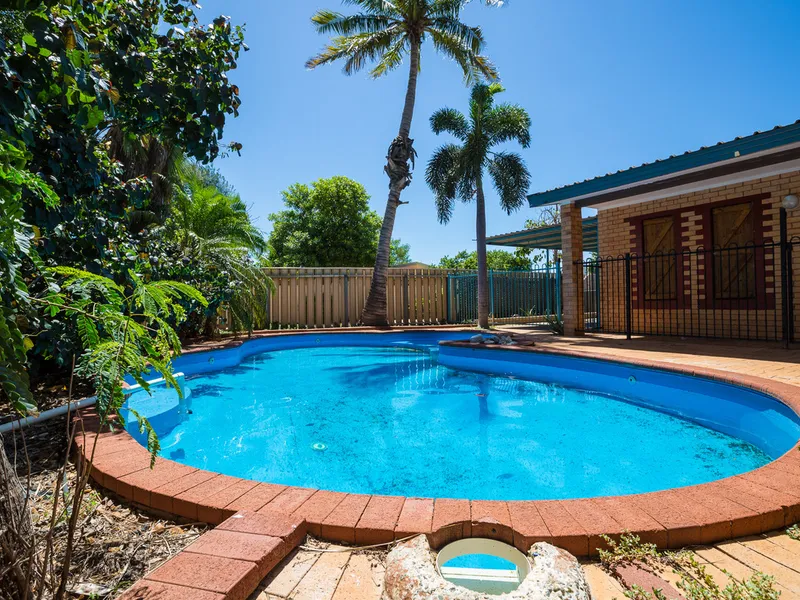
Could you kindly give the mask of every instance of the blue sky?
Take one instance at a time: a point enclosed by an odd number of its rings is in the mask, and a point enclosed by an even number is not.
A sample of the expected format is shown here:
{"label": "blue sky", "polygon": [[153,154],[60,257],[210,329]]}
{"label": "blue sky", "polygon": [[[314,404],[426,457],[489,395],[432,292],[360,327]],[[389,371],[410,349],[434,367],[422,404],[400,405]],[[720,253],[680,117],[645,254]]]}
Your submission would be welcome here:
{"label": "blue sky", "polygon": [[[532,147],[521,151],[532,174],[532,193],[800,119],[800,43],[797,36],[800,2],[793,0],[755,2],[734,0],[577,1],[513,0],[502,9],[487,9],[477,0],[464,10],[463,21],[484,27],[488,54],[498,67],[506,90],[501,100],[521,104],[532,115]],[[296,0],[281,3],[268,0],[204,0],[201,15],[208,21],[218,14],[230,15],[235,23],[246,23],[249,52],[244,54],[230,79],[242,89],[241,115],[226,126],[226,138],[244,143],[242,155],[219,160],[217,165],[251,207],[260,228],[270,231],[269,214],[282,208],[281,191],[294,183],[343,174],[363,183],[372,197],[371,206],[382,215],[388,190],[383,168],[386,148],[397,131],[407,76],[405,67],[376,82],[365,73],[347,77],[334,65],[307,72],[303,63],[324,45],[325,39],[314,32],[309,18],[317,8],[351,11],[337,0]],[[402,197],[411,203],[399,209],[394,235],[411,244],[413,259],[433,263],[446,254],[474,248],[474,205],[458,204],[453,220],[446,226],[437,223],[431,194],[424,182],[424,166],[435,147],[449,140],[431,134],[427,119],[440,106],[465,108],[468,95],[456,65],[436,55],[431,45],[424,46],[413,134],[419,155],[417,177]],[[533,212],[527,207],[508,217],[499,207],[494,190],[487,191],[489,235],[520,229]]]}

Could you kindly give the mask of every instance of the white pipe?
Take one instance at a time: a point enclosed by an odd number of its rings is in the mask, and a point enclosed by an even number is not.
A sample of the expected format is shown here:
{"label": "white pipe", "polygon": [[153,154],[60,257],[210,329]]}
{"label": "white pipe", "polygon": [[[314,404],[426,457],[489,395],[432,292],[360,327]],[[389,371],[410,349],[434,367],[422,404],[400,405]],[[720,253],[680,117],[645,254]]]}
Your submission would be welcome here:
{"label": "white pipe", "polygon": [[40,423],[65,414],[70,410],[74,411],[84,407],[96,404],[96,397],[91,397],[53,408],[37,415],[13,421],[0,425],[0,434],[11,432],[36,423]]}
{"label": "white pipe", "polygon": [[[9,422],[4,424],[0,424],[0,434],[11,432],[36,423],[40,423],[65,414],[70,410],[75,411],[81,408],[94,405],[97,397],[93,396],[45,411],[35,416],[28,417]],[[162,384],[166,381],[162,378],[158,378],[147,382],[152,386]],[[139,384],[126,388],[124,393],[130,393],[142,388]],[[184,373],[180,372],[174,374],[175,379],[182,380],[184,377]]]}

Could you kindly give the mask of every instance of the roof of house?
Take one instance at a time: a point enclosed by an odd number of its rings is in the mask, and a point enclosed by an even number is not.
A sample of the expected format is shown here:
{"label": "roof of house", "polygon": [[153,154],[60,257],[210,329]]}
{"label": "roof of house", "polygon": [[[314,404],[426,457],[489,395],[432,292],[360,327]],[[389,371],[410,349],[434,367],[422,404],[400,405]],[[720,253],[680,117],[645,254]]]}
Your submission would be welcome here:
{"label": "roof of house", "polygon": [[638,183],[655,178],[672,175],[691,169],[706,167],[716,163],[737,158],[743,158],[741,166],[743,170],[754,163],[745,159],[749,155],[774,149],[800,141],[800,119],[791,125],[779,126],[767,131],[757,131],[750,135],[690,151],[664,159],[658,160],[549,190],[528,195],[530,207],[535,207],[555,203]]}
{"label": "roof of house", "polygon": [[[527,229],[500,235],[491,236],[486,239],[488,244],[500,246],[525,247],[539,249],[562,249],[561,225],[552,225],[533,229]],[[582,220],[584,252],[593,252],[598,250],[598,234],[597,217],[589,217]]]}

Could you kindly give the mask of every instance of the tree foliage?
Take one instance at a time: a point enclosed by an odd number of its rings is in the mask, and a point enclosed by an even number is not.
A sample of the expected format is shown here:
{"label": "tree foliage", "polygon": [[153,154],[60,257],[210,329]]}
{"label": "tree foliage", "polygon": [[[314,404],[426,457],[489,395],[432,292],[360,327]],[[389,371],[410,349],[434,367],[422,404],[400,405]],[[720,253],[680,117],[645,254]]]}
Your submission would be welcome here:
{"label": "tree foliage", "polygon": [[326,179],[321,179],[309,184],[294,184],[282,193],[285,209],[268,216],[274,227],[269,237],[269,261],[272,266],[317,267],[360,267],[371,266],[375,259],[381,220],[379,215],[369,208],[369,195],[361,184],[342,176],[336,176]]}
{"label": "tree foliage", "polygon": [[430,120],[432,130],[437,134],[448,132],[460,142],[447,144],[435,151],[427,166],[426,181],[434,193],[439,222],[447,223],[452,216],[456,199],[466,202],[476,201],[477,289],[478,323],[480,327],[489,327],[489,288],[486,243],[486,223],[484,177],[487,172],[499,196],[501,206],[509,214],[524,204],[531,176],[519,154],[495,149],[506,142],[515,141],[526,149],[530,143],[530,117],[521,106],[506,104],[495,105],[494,96],[505,90],[499,83],[474,85],[471,93],[468,117],[455,109],[445,108],[435,112]]}
{"label": "tree foliage", "polygon": [[166,261],[167,270],[162,276],[171,276],[170,270],[180,272],[180,278],[191,283],[211,298],[204,312],[205,320],[197,323],[199,315],[194,319],[198,329],[211,334],[219,307],[224,304],[231,312],[233,330],[253,330],[267,325],[266,298],[271,282],[263,275],[257,259],[268,248],[263,234],[252,221],[246,205],[238,195],[225,193],[221,188],[232,192],[232,188],[217,172],[192,164],[184,172],[185,181],[174,197],[169,217],[164,226],[153,230],[150,239],[154,241],[163,237],[176,243],[177,247],[168,246],[172,251]]}
{"label": "tree foliage", "polygon": [[[172,373],[171,358],[180,354],[181,344],[176,332],[170,324],[170,319],[179,323],[187,316],[181,302],[188,299],[205,306],[207,302],[200,292],[183,282],[164,280],[147,282],[139,273],[131,271],[129,275],[133,285],[127,289],[104,277],[69,267],[55,267],[48,270],[62,281],[48,295],[34,300],[52,317],[60,313],[75,318],[83,350],[75,372],[94,383],[96,391],[96,407],[103,426],[111,416],[121,417],[119,412],[125,400],[121,382],[125,376],[131,377],[148,392],[150,387],[145,377],[156,372],[181,394],[180,388]],[[159,449],[157,439],[148,423],[142,418],[142,425],[148,430],[148,446],[154,459]]]}
{"label": "tree foliage", "polygon": [[17,16],[24,24],[23,33],[5,33],[0,42],[0,128],[24,143],[30,153],[29,171],[40,174],[63,201],[56,210],[31,197],[26,203],[26,219],[41,230],[43,242],[40,251],[49,259],[113,277],[126,277],[127,268],[115,268],[116,250],[130,243],[122,218],[127,212],[145,207],[158,183],[147,178],[145,171],[133,176],[134,164],[114,161],[121,156],[110,153],[120,141],[146,135],[147,144],[158,139],[200,161],[210,161],[220,153],[222,136],[227,117],[238,113],[238,88],[227,80],[244,45],[242,31],[222,16],[206,26],[199,24],[191,0],[133,0],[128,2],[75,0],[71,2],[27,2]]}
{"label": "tree foliage", "polygon": [[31,412],[35,409],[29,386],[29,381],[26,367],[27,353],[32,343],[20,329],[20,322],[30,317],[32,312],[29,291],[23,270],[25,261],[41,267],[41,262],[34,248],[35,236],[33,229],[23,221],[23,192],[37,195],[45,206],[55,207],[59,199],[46,184],[25,169],[29,154],[18,144],[11,143],[4,134],[0,134],[0,301],[2,301],[0,319],[0,389],[10,399],[12,407],[22,415]]}
{"label": "tree foliage", "polygon": [[[556,225],[560,225],[561,220],[560,215],[560,206],[545,206],[539,208],[535,217],[525,221],[524,229],[537,229]],[[529,259],[532,265],[547,265],[552,266],[559,262],[559,250],[554,250],[550,252],[523,247],[519,247],[513,252],[522,260]]]}
{"label": "tree foliage", "polygon": [[[131,285],[130,274],[145,253],[148,257],[174,253],[167,240],[155,240],[147,232],[141,233],[145,225],[165,219],[164,213],[146,217],[170,201],[177,181],[171,167],[184,154],[205,164],[223,152],[223,129],[228,119],[237,115],[240,103],[238,87],[227,79],[245,46],[242,29],[221,16],[206,25],[199,23],[194,0],[86,0],[32,1],[14,3],[2,14],[4,26],[0,32],[0,129],[20,148],[24,147],[28,156],[27,171],[46,183],[62,201],[57,206],[22,186],[23,218],[36,233],[35,250],[47,266],[69,266],[104,276],[121,285]],[[22,328],[37,332],[33,352],[35,369],[43,360],[66,366],[78,347],[74,320],[59,316],[42,321],[32,314]],[[46,291],[42,279],[34,276],[30,283],[34,295]],[[151,264],[150,278],[163,276],[163,266]],[[232,141],[228,148],[237,152],[241,146]]]}
{"label": "tree foliage", "polygon": [[[404,57],[414,44],[419,44],[430,38],[436,50],[457,63],[461,68],[466,82],[471,83],[481,78],[496,79],[497,73],[491,62],[481,54],[485,42],[480,27],[464,25],[459,19],[464,0],[403,0],[393,3],[370,0],[353,0],[347,2],[359,7],[363,12],[347,15],[332,10],[320,10],[311,18],[318,33],[334,36],[328,46],[318,55],[307,61],[306,66],[310,68],[337,61],[344,61],[343,70],[349,75],[359,71],[368,64],[375,63],[370,73],[375,78],[385,75],[400,66]],[[486,0],[487,5],[498,4],[496,0]]]}
{"label": "tree foliage", "polygon": [[[306,66],[312,69],[324,64],[342,61],[345,74],[349,75],[359,71],[367,65],[372,64],[371,76],[378,78],[399,67],[407,55],[409,60],[407,89],[397,137],[389,144],[384,171],[389,179],[389,192],[382,222],[370,291],[362,311],[361,322],[367,325],[387,325],[387,271],[390,263],[392,233],[402,191],[411,184],[416,154],[410,134],[414,111],[418,78],[421,68],[421,53],[424,42],[429,39],[437,51],[460,65],[466,84],[483,79],[493,80],[497,78],[496,69],[483,54],[484,40],[481,28],[467,25],[461,21],[461,9],[470,0],[399,0],[392,2],[377,0],[343,0],[347,4],[356,5],[361,12],[349,15],[329,10],[320,10],[311,18],[319,34],[334,36],[322,52],[307,61]],[[488,6],[499,6],[503,4],[502,0],[483,0]]]}
{"label": "tree foliage", "polygon": [[434,193],[439,222],[447,223],[452,216],[456,199],[466,202],[473,202],[482,184],[484,175],[487,171],[498,194],[502,208],[509,214],[524,205],[530,181],[530,175],[521,157],[515,153],[492,150],[497,146],[509,141],[517,141],[524,149],[530,145],[530,117],[521,106],[506,104],[494,105],[494,96],[504,90],[499,84],[484,85],[480,84],[473,87],[469,107],[469,117],[454,109],[444,108],[434,113],[429,121],[435,134],[451,133],[461,144],[447,144],[437,149],[428,163],[426,179]]}
{"label": "tree foliage", "polygon": [[[487,253],[487,264],[489,269],[497,271],[516,270],[530,270],[532,266],[531,260],[526,256],[521,256],[517,254],[503,250],[489,250]],[[439,262],[438,266],[441,268],[452,269],[462,269],[477,270],[478,266],[477,259],[477,250],[472,251],[462,250],[452,257],[448,256],[444,256]]]}
{"label": "tree foliage", "polygon": [[411,255],[410,244],[405,244],[399,239],[392,239],[391,246],[390,263],[389,261],[390,266],[395,266],[405,264],[412,262]]}

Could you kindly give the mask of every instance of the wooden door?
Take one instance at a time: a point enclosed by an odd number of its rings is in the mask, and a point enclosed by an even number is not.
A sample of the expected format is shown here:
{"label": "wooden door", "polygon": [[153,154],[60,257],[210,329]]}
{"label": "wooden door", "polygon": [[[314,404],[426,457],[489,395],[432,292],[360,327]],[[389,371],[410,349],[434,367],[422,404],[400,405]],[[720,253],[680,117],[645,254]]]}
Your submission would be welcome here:
{"label": "wooden door", "polygon": [[712,213],[712,230],[714,249],[714,293],[716,299],[747,299],[756,297],[756,273],[754,240],[755,226],[752,203],[743,203],[713,208]]}

